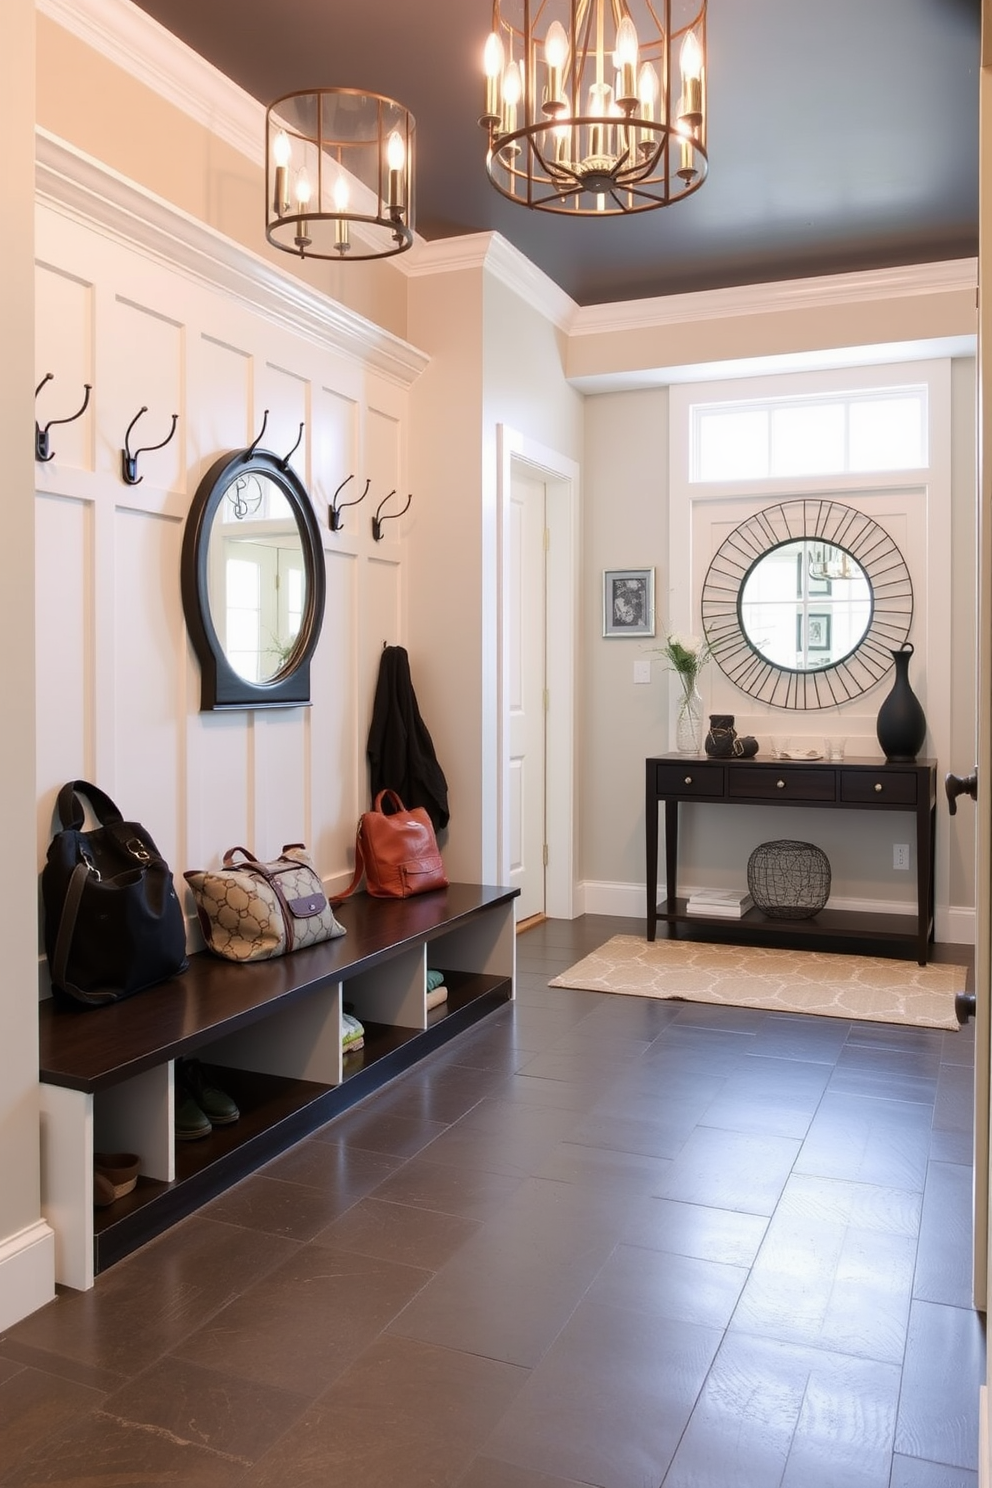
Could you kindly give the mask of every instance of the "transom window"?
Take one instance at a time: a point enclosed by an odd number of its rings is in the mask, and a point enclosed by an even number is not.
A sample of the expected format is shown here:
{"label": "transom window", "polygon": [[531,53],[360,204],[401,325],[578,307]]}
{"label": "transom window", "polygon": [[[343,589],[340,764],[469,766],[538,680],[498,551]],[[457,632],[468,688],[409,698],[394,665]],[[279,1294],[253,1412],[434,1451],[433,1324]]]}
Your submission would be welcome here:
{"label": "transom window", "polygon": [[927,463],[927,385],[912,385],[893,388],[788,398],[692,405],[691,415],[690,476],[691,482],[723,482],[869,473],[923,468]]}

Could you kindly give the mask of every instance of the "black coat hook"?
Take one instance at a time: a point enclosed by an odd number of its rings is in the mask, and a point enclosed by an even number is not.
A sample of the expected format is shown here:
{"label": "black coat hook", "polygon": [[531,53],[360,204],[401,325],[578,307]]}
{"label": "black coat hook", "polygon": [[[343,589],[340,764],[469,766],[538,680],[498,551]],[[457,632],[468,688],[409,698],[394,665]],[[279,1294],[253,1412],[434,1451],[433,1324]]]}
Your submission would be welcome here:
{"label": "black coat hook", "polygon": [[288,467],[289,461],[301,443],[305,426],[304,421],[299,424],[299,432],[298,437],[293,447],[283,459],[279,463],[280,467],[284,472]]}
{"label": "black coat hook", "polygon": [[401,510],[381,516],[382,510],[388,500],[396,493],[394,487],[380,503],[372,520],[372,531],[374,540],[378,542],[383,538],[382,525],[384,521],[402,516],[410,507],[412,500],[412,493],[408,495],[406,503]]}
{"label": "black coat hook", "polygon": [[269,409],[265,409],[263,415],[263,419],[261,429],[253,442],[245,451],[242,458],[246,462],[251,459],[265,432],[269,413]]}
{"label": "black coat hook", "polygon": [[342,524],[342,518],[341,514],[344,509],[359,504],[367,496],[371,483],[371,478],[367,479],[364,491],[361,496],[350,502],[340,502],[339,498],[344,488],[355,476],[350,475],[339,485],[329,506],[329,526],[331,531],[340,531]]}
{"label": "black coat hook", "polygon": [[139,448],[132,453],[129,442],[131,433],[141,416],[148,411],[147,406],[143,405],[128,426],[125,436],[124,447],[121,452],[122,460],[122,480],[129,485],[135,485],[144,478],[136,473],[138,457],[142,454],[163,448],[169,443],[175,434],[178,420],[178,414],[172,414],[172,426],[166,438],[154,445]]}
{"label": "black coat hook", "polygon": [[[50,420],[42,429],[36,419],[35,432],[35,459],[41,462],[47,462],[54,458],[54,452],[50,450],[49,431],[53,425],[70,423],[82,416],[88,405],[92,384],[84,384],[85,393],[83,402],[77,413],[66,418]],[[44,377],[35,390],[36,399],[41,390],[55,375],[49,372]]]}

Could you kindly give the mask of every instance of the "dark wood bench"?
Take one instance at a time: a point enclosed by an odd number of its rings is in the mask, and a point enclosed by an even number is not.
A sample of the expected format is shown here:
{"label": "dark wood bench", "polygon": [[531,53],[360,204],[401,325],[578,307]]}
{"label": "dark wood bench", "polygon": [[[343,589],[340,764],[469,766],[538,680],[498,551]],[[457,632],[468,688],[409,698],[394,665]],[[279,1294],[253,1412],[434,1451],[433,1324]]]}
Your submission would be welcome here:
{"label": "dark wood bench", "polygon": [[[513,889],[453,883],[447,889],[401,901],[374,900],[361,893],[339,907],[346,936],[272,961],[238,966],[204,951],[193,956],[187,973],[120,1003],[97,1009],[68,1009],[46,1000],[40,1007],[43,1212],[56,1233],[56,1279],[75,1288],[90,1287],[96,1274],[379,1087],[513,995],[515,960]],[[218,1082],[240,1106],[241,1118],[198,1141],[176,1143],[174,1061],[185,1054],[223,1072]],[[143,1168],[136,1189],[106,1208],[93,1209],[93,1152],[137,1151]],[[347,1002],[366,1029],[364,1048],[344,1058],[341,1049],[341,1014]],[[449,998],[440,1008],[426,1011],[426,970],[443,970]]]}

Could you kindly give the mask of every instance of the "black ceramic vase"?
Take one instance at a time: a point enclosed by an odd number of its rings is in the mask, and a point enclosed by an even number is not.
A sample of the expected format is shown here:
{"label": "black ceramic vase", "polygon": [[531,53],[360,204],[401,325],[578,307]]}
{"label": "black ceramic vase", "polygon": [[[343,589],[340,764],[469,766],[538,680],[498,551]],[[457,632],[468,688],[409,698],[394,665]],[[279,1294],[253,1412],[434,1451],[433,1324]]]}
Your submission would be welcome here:
{"label": "black ceramic vase", "polygon": [[877,717],[876,730],[879,743],[888,762],[914,762],[923,745],[927,726],[924,711],[910,684],[908,674],[909,662],[914,650],[912,643],[904,642],[901,648],[892,652],[895,669],[895,678],[891,691],[883,702]]}

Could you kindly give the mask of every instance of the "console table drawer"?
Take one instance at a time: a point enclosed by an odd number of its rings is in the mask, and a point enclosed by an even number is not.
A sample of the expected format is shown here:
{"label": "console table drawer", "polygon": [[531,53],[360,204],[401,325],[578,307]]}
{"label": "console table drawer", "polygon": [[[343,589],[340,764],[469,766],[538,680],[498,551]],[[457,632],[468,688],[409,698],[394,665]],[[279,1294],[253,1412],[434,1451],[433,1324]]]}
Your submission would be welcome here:
{"label": "console table drawer", "polygon": [[836,799],[836,773],[829,769],[791,768],[786,767],[779,770],[753,769],[743,766],[730,766],[728,773],[728,796],[732,799],[760,800],[764,799],[799,803],[832,801]]}
{"label": "console table drawer", "polygon": [[657,772],[656,789],[659,796],[683,796],[720,797],[724,796],[725,770],[721,767],[715,768],[711,765],[700,766],[689,760],[684,764],[659,764],[656,768]]}
{"label": "console table drawer", "polygon": [[871,772],[843,774],[841,778],[841,801],[861,805],[893,804],[915,806],[918,800],[917,777],[915,773],[886,772],[877,774]]}

